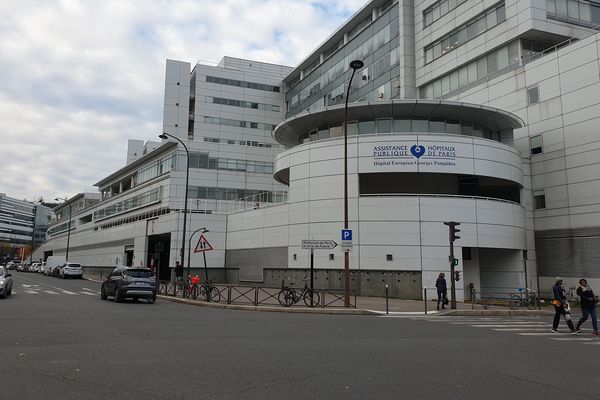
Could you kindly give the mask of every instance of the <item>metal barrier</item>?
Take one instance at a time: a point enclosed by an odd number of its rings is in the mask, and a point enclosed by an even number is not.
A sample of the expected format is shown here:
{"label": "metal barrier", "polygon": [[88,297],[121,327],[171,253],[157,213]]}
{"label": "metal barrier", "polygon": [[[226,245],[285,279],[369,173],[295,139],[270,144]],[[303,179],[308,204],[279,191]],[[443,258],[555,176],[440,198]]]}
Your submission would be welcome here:
{"label": "metal barrier", "polygon": [[[228,304],[242,304],[257,306],[261,305],[282,307],[278,299],[279,294],[283,289],[279,287],[250,286],[244,285],[221,284],[212,284],[221,292],[221,299]],[[321,299],[319,307],[323,308],[332,307],[344,307],[344,289],[315,289],[318,293]],[[183,285],[176,282],[166,281],[160,281],[158,290],[158,294],[177,297],[183,297]],[[351,307],[356,309],[357,299],[357,294],[356,290],[350,290],[351,296]],[[296,305],[290,307],[305,307],[299,303]]]}

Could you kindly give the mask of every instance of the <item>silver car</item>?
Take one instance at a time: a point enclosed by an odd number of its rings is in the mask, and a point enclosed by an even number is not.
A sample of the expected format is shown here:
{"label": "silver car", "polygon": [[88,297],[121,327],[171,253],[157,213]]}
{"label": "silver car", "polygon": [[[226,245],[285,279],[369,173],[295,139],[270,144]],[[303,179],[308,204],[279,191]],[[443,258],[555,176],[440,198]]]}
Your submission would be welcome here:
{"label": "silver car", "polygon": [[80,278],[81,280],[83,274],[81,265],[78,263],[74,263],[68,262],[59,268],[58,276],[61,278],[65,279],[71,277]]}
{"label": "silver car", "polygon": [[11,295],[13,282],[11,273],[4,267],[0,265],[0,298],[4,298]]}

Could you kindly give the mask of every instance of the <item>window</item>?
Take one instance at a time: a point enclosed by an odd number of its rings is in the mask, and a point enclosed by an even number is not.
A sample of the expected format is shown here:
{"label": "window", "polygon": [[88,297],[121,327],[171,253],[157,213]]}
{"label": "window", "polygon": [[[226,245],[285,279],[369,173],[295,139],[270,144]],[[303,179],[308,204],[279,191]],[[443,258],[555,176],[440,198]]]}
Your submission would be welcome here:
{"label": "window", "polygon": [[297,254],[293,254],[293,260],[296,261],[297,261]]}
{"label": "window", "polygon": [[330,261],[334,260],[334,254],[329,253],[331,254],[329,254],[329,259]]}
{"label": "window", "polygon": [[390,262],[393,261],[393,255],[391,254],[386,254],[386,261]]}
{"label": "window", "polygon": [[539,102],[539,88],[537,85],[527,89],[527,95],[528,105],[530,105],[535,104]]}
{"label": "window", "polygon": [[545,192],[542,190],[537,190],[539,191],[534,191],[533,195],[534,203],[534,209],[546,209]]}
{"label": "window", "polygon": [[543,149],[542,144],[542,136],[541,134],[539,135],[531,136],[530,139],[530,154],[533,155],[542,153]]}

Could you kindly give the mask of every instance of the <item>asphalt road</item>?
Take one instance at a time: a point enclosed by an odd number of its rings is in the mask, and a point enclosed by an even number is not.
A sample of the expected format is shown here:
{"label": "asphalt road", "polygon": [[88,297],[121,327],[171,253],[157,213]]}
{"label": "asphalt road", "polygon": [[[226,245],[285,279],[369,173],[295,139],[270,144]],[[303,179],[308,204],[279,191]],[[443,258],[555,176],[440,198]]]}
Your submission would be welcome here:
{"label": "asphalt road", "polygon": [[534,335],[525,336],[512,331],[497,331],[485,325],[501,319],[481,319],[482,327],[473,319],[431,317],[427,319],[273,313],[213,309],[160,301],[153,305],[142,302],[117,303],[99,300],[100,284],[82,280],[62,280],[37,274],[15,273],[14,295],[0,301],[0,399],[48,400],[91,399],[434,399],[600,399],[600,340],[590,337],[588,341],[572,341],[571,335],[547,336],[550,321],[534,318],[514,320],[524,325],[532,324]]}

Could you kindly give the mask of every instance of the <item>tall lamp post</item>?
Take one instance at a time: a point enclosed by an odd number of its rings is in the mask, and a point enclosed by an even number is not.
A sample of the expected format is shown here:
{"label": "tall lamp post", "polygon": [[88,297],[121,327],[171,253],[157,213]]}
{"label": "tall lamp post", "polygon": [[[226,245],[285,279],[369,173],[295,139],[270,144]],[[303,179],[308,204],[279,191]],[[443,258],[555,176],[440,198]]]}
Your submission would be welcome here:
{"label": "tall lamp post", "polygon": [[[184,216],[182,238],[180,254],[181,263],[183,264],[185,253],[186,230],[187,224],[187,206],[188,200],[189,178],[189,151],[187,147],[183,141],[177,137],[167,133],[162,133],[164,134],[159,135],[159,138],[164,139],[172,138],[178,141],[185,148],[187,158],[186,169],[185,197],[183,211],[183,218]],[[191,268],[188,260],[188,276],[192,275],[191,274]],[[185,267],[184,265],[181,266]]]}
{"label": "tall lamp post", "polygon": [[[67,263],[68,261],[69,252],[70,238],[71,227],[72,213],[72,205],[73,204],[69,203],[69,212],[68,233],[67,239],[66,254],[65,259]],[[55,201],[62,201],[67,202],[69,198],[57,198],[59,197],[55,198]]]}
{"label": "tall lamp post", "polygon": [[[344,135],[344,229],[348,230],[348,153],[347,144],[348,140],[347,129],[347,119],[349,95],[352,81],[357,69],[363,68],[364,64],[362,60],[354,60],[350,62],[350,67],[352,70],[352,74],[349,81],[345,99],[343,127]],[[349,252],[347,248],[344,253],[344,303],[345,307],[350,307],[350,297],[349,293],[350,287],[349,256]]]}
{"label": "tall lamp post", "polygon": [[29,264],[32,265],[33,263],[32,259],[35,243],[35,231],[36,227],[37,209],[37,202],[36,200],[33,204],[34,208],[33,223],[32,238],[31,243],[30,260]]}
{"label": "tall lamp post", "polygon": [[[194,235],[199,232],[204,233],[209,232],[209,230],[204,227],[203,227],[196,230],[191,234],[189,238],[188,249],[188,258],[187,262],[189,267],[191,265],[190,260],[191,252],[191,241]],[[206,261],[205,262],[205,269],[206,279],[208,282],[208,271],[206,265]],[[206,259],[205,256],[205,252],[203,252],[204,258],[205,261]]]}

